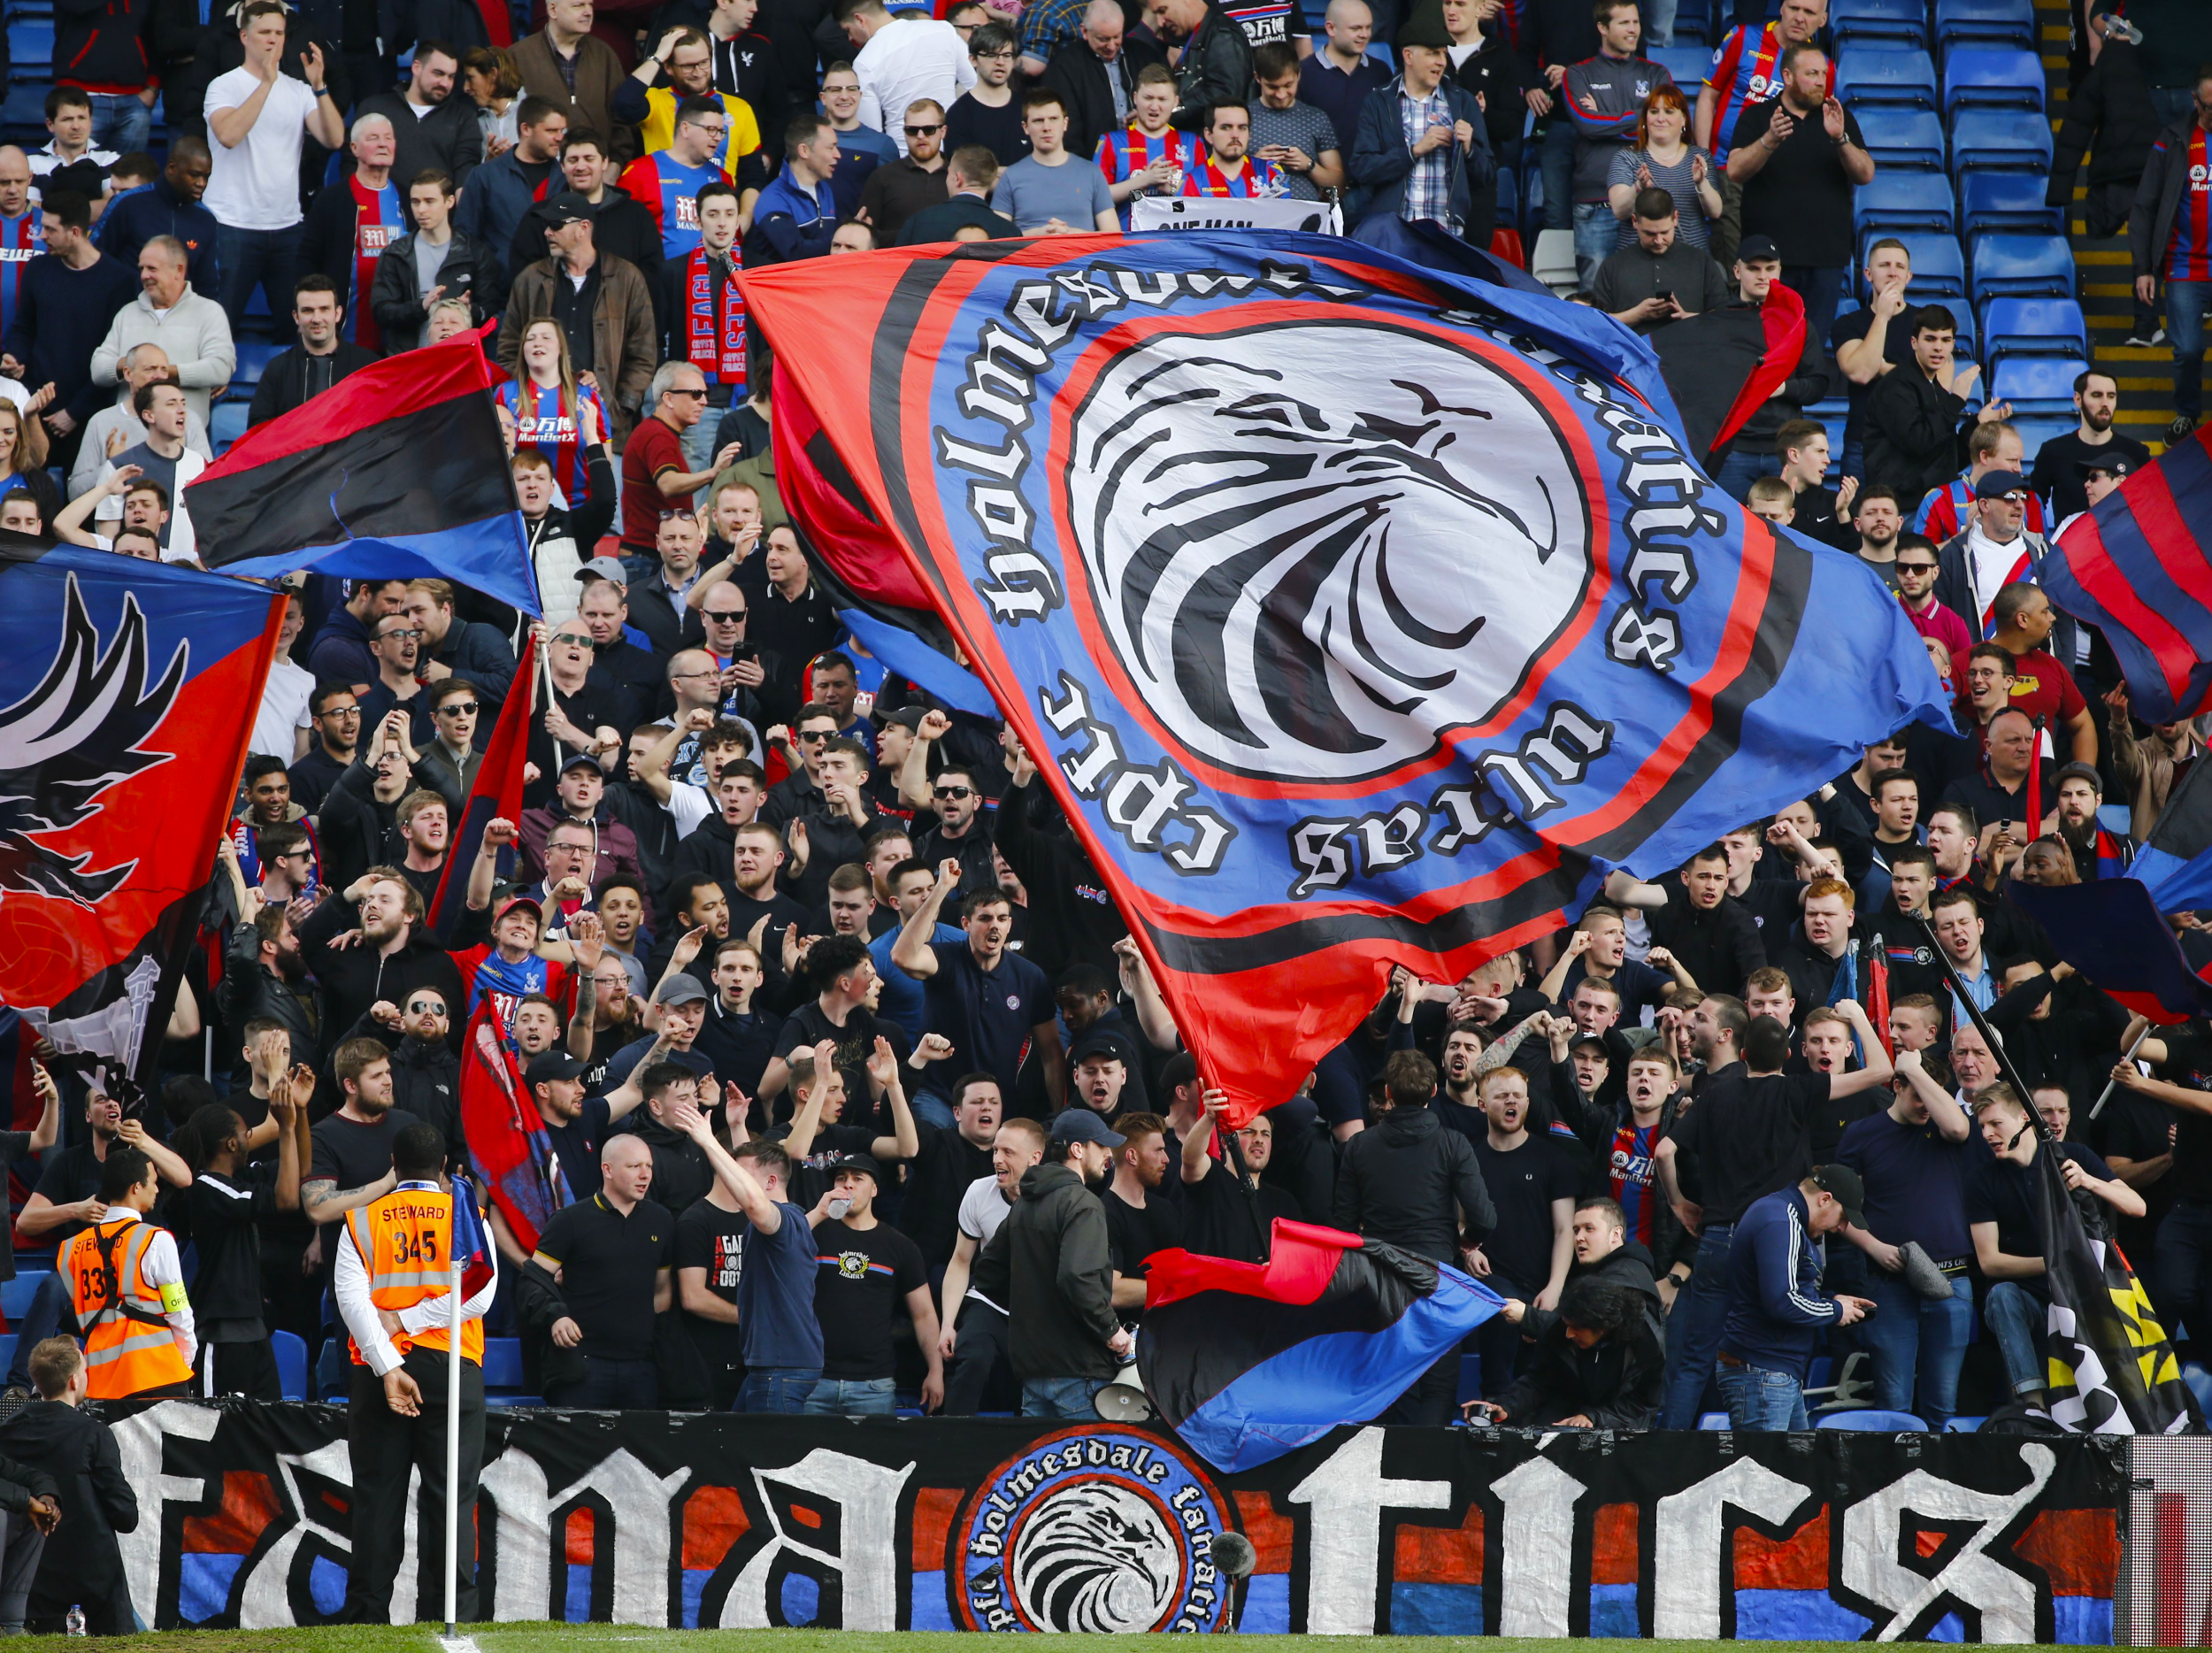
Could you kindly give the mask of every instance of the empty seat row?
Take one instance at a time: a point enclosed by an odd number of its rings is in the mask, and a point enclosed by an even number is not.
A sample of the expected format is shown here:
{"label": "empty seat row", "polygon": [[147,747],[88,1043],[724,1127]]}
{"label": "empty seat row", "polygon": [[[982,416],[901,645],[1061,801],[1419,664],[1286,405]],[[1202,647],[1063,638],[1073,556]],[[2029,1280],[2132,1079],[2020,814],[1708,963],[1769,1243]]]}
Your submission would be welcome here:
{"label": "empty seat row", "polygon": [[1956,235],[1962,226],[1969,236],[1988,233],[2064,234],[2064,211],[2046,203],[2047,180],[2033,173],[1979,172],[1966,173],[1955,182],[1938,173],[1901,171],[1881,175],[1855,191],[1854,209],[1855,229],[1863,242],[1870,234],[1925,233]]}
{"label": "empty seat row", "polygon": [[1898,108],[1920,108],[1954,113],[1963,108],[2025,109],[2041,113],[2045,105],[2046,72],[2038,54],[2011,48],[1962,48],[1948,54],[1939,79],[1930,55],[1916,49],[1858,47],[1843,53],[1836,69],[1835,94],[1864,123],[1888,118],[1888,111]]}
{"label": "empty seat row", "polygon": [[2047,120],[2039,112],[1965,107],[1947,122],[1933,111],[1911,109],[1886,110],[1881,119],[1863,127],[1867,148],[1879,170],[1886,167],[1953,173],[1962,176],[1978,171],[2025,172],[2047,176],[2052,164],[2053,137]]}
{"label": "empty seat row", "polygon": [[1829,20],[1839,47],[1855,42],[1906,44],[1924,49],[1932,42],[1940,49],[1955,46],[2008,46],[2032,51],[2038,44],[2033,0],[1937,0],[1932,37],[1928,8],[1918,0],[1832,0]]}

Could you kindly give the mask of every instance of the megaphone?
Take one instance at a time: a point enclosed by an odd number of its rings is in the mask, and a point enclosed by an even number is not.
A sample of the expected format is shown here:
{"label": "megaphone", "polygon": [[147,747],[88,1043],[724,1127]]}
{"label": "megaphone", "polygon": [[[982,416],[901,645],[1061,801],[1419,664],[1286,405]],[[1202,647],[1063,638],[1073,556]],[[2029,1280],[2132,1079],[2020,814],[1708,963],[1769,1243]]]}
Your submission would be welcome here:
{"label": "megaphone", "polygon": [[1115,1378],[1094,1395],[1094,1409],[1103,1421],[1125,1425],[1147,1423],[1156,1418],[1156,1410],[1142,1388],[1134,1361],[1123,1365]]}

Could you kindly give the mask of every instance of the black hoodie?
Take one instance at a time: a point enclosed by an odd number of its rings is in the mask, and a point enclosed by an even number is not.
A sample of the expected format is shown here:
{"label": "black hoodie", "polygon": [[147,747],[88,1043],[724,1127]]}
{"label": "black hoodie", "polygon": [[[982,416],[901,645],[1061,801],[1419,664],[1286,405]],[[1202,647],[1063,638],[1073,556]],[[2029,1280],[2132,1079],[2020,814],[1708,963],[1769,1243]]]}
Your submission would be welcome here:
{"label": "black hoodie", "polygon": [[[1565,1286],[1570,1289],[1578,1280],[1592,1279],[1631,1293],[1639,1293],[1647,1299],[1654,1326],[1665,1317],[1656,1286],[1655,1262],[1649,1250],[1640,1242],[1631,1240],[1586,1266],[1578,1260],[1571,1264]],[[1522,1336],[1529,1342],[1540,1341],[1558,1318],[1557,1310],[1542,1310],[1530,1306],[1521,1325]]]}
{"label": "black hoodie", "polygon": [[1033,1165],[1022,1177],[1020,1196],[992,1242],[1003,1244],[1010,1272],[1009,1298],[1012,1365],[1020,1379],[1113,1378],[1119,1365],[1106,1342],[1120,1327],[1111,1304],[1112,1270],[1104,1208],[1097,1196],[1066,1163]]}
{"label": "black hoodie", "polygon": [[1394,1106],[1348,1142],[1336,1182],[1334,1223],[1339,1228],[1382,1240],[1421,1257],[1458,1265],[1462,1211],[1474,1240],[1494,1229],[1497,1219],[1470,1142],[1459,1131],[1446,1129],[1432,1105],[1415,1107]]}

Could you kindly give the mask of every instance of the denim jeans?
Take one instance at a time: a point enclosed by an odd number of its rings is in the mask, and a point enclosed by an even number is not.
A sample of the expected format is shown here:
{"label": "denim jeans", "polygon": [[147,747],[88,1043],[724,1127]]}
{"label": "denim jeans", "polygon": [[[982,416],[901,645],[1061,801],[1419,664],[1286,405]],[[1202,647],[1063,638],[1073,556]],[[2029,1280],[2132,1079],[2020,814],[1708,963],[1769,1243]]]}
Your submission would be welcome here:
{"label": "denim jeans", "polygon": [[1715,479],[1727,494],[1740,504],[1747,503],[1749,486],[1762,476],[1779,475],[1780,462],[1778,457],[1770,453],[1749,450],[1739,443],[1724,459]]}
{"label": "denim jeans", "polygon": [[1641,43],[1643,47],[1666,47],[1671,44],[1671,32],[1678,10],[1678,0],[1644,0],[1642,13],[1644,20]]}
{"label": "denim jeans", "polygon": [[1740,1431],[1804,1431],[1809,1427],[1801,1383],[1795,1376],[1752,1366],[1723,1365],[1719,1369],[1719,1382],[1732,1428]]}
{"label": "denim jeans", "polygon": [[1677,1296],[1667,1322],[1666,1357],[1660,1426],[1671,1429],[1694,1429],[1699,1419],[1705,1389],[1712,1372],[1726,1315],[1728,1298],[1728,1255],[1734,1225],[1707,1225],[1700,1237],[1691,1280]]}
{"label": "denim jeans", "polygon": [[151,109],[135,94],[88,93],[93,116],[90,147],[112,151],[119,155],[145,150],[150,146]]}
{"label": "denim jeans", "polygon": [[807,1410],[808,1403],[821,1378],[819,1369],[777,1368],[757,1368],[749,1371],[736,1403],[735,1411],[746,1412],[797,1414]]}
{"label": "denim jeans", "polygon": [[[1540,164],[1544,196],[1544,228],[1570,229],[1573,200],[1574,136],[1571,118],[1556,107],[1540,137]],[[1563,92],[1563,88],[1548,88],[1555,104]]]}
{"label": "denim jeans", "polygon": [[2185,1326],[2188,1342],[2199,1351],[2212,1347],[2212,1203],[2197,1200],[2179,1200],[2160,1224],[2154,1246],[2152,1273],[2162,1324],[2170,1338],[2176,1335],[2176,1325]]}
{"label": "denim jeans", "polygon": [[239,229],[219,225],[216,234],[220,300],[234,337],[241,334],[247,306],[257,284],[263,289],[273,318],[288,318],[293,306],[295,283],[300,275],[303,225],[295,225],[280,230]]}
{"label": "denim jeans", "polygon": [[[1923,1297],[1901,1278],[1876,1267],[1868,1270],[1864,1293],[1880,1306],[1877,1314],[1856,1327],[1861,1343],[1873,1355],[1875,1405],[1886,1410],[1916,1413],[1939,1433],[1956,1411],[1957,1381],[1972,1329],[1971,1283],[1963,1273],[1955,1278],[1953,1296],[1941,1302]],[[1920,1404],[1915,1406],[1916,1374]]]}
{"label": "denim jeans", "polygon": [[2203,412],[2202,382],[2203,320],[2208,304],[2212,304],[2212,281],[2167,281],[2164,295],[2167,330],[2175,361],[2174,402],[2176,412],[2194,419]]}
{"label": "denim jeans", "polygon": [[875,1380],[838,1380],[819,1378],[800,1410],[808,1415],[849,1416],[894,1416],[896,1411],[895,1380],[889,1377]]}
{"label": "denim jeans", "polygon": [[1024,1380],[1021,1393],[1022,1416],[1086,1421],[1096,1421],[1093,1400],[1097,1392],[1107,1385],[1108,1379],[1062,1378]]}
{"label": "denim jeans", "polygon": [[1576,202],[1572,212],[1578,286],[1586,292],[1594,284],[1598,266],[1617,249],[1620,223],[1607,203]]}
{"label": "denim jeans", "polygon": [[2008,1383],[2016,1395],[2039,1391],[2047,1387],[2047,1365],[2043,1349],[2047,1321],[2047,1303],[2017,1282],[2007,1280],[1992,1284],[1984,1303],[1983,1316],[1999,1347]]}
{"label": "denim jeans", "polygon": [[1780,280],[1803,300],[1809,330],[1824,346],[1838,308],[1846,271],[1839,267],[1785,265],[1780,273]]}

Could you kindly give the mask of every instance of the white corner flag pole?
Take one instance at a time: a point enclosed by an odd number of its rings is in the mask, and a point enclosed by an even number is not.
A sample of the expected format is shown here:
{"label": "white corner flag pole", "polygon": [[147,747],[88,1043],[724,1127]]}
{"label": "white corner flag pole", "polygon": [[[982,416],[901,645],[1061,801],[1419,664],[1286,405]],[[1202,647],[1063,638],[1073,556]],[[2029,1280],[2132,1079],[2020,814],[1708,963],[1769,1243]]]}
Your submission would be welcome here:
{"label": "white corner flag pole", "polygon": [[[449,1641],[455,1636],[457,1608],[457,1550],[459,1536],[458,1472],[460,1463],[461,1403],[463,1376],[463,1261],[450,1240],[457,1234],[457,1219],[449,1227],[449,1385],[447,1411],[445,1544],[445,1635]],[[456,1203],[455,1218],[460,1196],[457,1187],[450,1197]]]}

